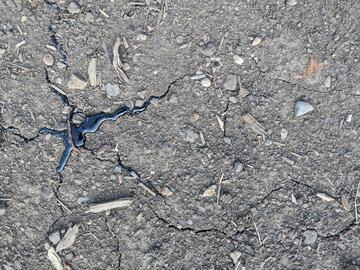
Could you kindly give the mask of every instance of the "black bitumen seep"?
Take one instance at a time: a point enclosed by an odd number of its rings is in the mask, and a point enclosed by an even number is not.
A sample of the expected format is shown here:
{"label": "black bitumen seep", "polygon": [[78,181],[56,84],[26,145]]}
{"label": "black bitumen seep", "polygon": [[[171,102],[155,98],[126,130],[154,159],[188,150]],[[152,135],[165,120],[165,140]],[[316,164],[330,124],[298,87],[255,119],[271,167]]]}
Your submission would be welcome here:
{"label": "black bitumen seep", "polygon": [[[72,122],[72,119],[75,113],[76,107],[70,103],[67,96],[57,90],[50,83],[50,88],[56,95],[60,97],[64,105],[72,108],[67,121],[67,130],[56,130],[48,128],[41,128],[39,131],[40,134],[49,134],[62,139],[64,144],[65,148],[56,171],[60,174],[64,169],[73,150],[88,150],[85,145],[86,141],[86,133],[95,133],[104,122],[109,121],[115,121],[122,116],[129,115],[131,116],[145,111],[153,101],[162,99],[166,96],[170,89],[171,84],[163,95],[157,96],[151,96],[144,102],[142,106],[135,106],[131,108],[127,106],[122,106],[112,113],[106,113],[102,112],[86,116],[81,124],[77,125]],[[120,161],[119,165],[124,169],[129,171],[130,167],[124,166]],[[46,71],[46,78],[49,84],[50,82],[49,78]]]}

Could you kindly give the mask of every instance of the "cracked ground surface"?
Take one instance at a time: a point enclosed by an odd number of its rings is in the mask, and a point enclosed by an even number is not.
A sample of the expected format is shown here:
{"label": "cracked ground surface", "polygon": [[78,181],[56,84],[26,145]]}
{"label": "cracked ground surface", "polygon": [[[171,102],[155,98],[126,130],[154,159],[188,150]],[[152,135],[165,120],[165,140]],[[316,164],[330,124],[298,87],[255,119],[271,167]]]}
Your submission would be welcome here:
{"label": "cracked ground surface", "polygon": [[[51,231],[67,229],[71,224],[81,224],[74,245],[59,252],[60,257],[73,269],[342,269],[351,264],[360,264],[360,230],[356,218],[356,195],[359,178],[360,149],[358,143],[360,88],[359,39],[360,23],[359,19],[360,1],[169,1],[167,16],[157,25],[162,1],[79,1],[80,12],[73,14],[68,11],[70,2],[65,0],[37,1],[3,0],[0,6],[0,202],[7,209],[0,217],[0,268],[5,270],[16,269],[53,269],[47,257],[48,236]],[[181,77],[186,76],[173,84],[166,98],[149,107],[144,113],[119,119],[116,123],[106,123],[94,134],[88,134],[87,147],[100,150],[94,152],[73,153],[62,175],[62,184],[55,172],[63,148],[62,141],[38,134],[41,127],[66,128],[67,111],[50,89],[44,71],[46,67],[51,81],[67,93],[69,99],[87,115],[103,111],[109,112],[151,96],[163,94],[172,82]],[[130,45],[121,59],[131,67],[126,72],[132,83],[121,84],[112,65],[112,48],[117,37],[125,37]],[[79,90],[67,89],[67,83],[73,73],[87,75],[89,60],[97,57],[97,69],[100,85]],[[91,204],[123,197],[134,197],[134,202],[130,207],[97,213],[85,213]],[[152,196],[117,167],[117,154],[123,162],[139,172],[148,185],[159,191],[167,190],[165,196]],[[206,88],[190,77],[206,65],[218,61],[221,67],[212,78],[212,85]],[[228,74],[236,74],[249,95],[241,97],[238,90],[227,90],[224,83]],[[300,98],[313,104],[314,111],[294,119],[294,104]],[[249,112],[267,131],[260,137],[245,124],[243,117]],[[67,68],[62,64],[63,53],[45,47],[52,44],[50,26],[67,55]],[[319,59],[321,68],[309,76],[304,76],[312,57]],[[107,83],[118,84],[121,93],[109,99],[104,88]],[[56,61],[53,66],[44,66],[43,55],[51,53]],[[245,61],[240,66],[234,63],[235,53]],[[255,37],[261,37],[260,45],[252,46]],[[206,193],[213,184],[216,191]],[[288,132],[286,138],[281,138],[284,129]],[[240,161],[244,169],[237,168]]]}

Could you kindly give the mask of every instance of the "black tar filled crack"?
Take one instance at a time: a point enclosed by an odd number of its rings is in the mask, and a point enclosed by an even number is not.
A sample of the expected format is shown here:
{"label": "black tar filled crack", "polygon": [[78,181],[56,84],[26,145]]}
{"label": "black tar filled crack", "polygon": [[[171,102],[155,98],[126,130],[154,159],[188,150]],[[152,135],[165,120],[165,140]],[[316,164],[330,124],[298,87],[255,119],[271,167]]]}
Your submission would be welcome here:
{"label": "black tar filled crack", "polygon": [[[109,121],[115,121],[119,118],[126,115],[132,115],[144,112],[150,105],[154,101],[163,99],[167,95],[170,90],[171,86],[184,77],[183,76],[170,83],[165,93],[159,96],[151,96],[144,102],[142,106],[135,106],[131,108],[127,106],[120,107],[112,113],[106,113],[102,112],[95,114],[86,116],[83,122],[78,125],[74,124],[72,120],[76,110],[76,107],[70,103],[68,97],[63,93],[56,89],[56,87],[52,86],[49,78],[46,72],[46,77],[47,81],[50,85],[51,90],[60,97],[65,106],[71,107],[67,122],[67,129],[63,130],[56,130],[48,128],[41,128],[39,131],[40,134],[49,134],[62,139],[65,147],[58,166],[56,170],[59,175],[64,169],[71,155],[72,151],[88,150],[85,145],[86,141],[86,133],[95,133],[104,122]],[[125,170],[139,179],[140,177],[135,171],[121,163],[120,160],[119,165]]]}

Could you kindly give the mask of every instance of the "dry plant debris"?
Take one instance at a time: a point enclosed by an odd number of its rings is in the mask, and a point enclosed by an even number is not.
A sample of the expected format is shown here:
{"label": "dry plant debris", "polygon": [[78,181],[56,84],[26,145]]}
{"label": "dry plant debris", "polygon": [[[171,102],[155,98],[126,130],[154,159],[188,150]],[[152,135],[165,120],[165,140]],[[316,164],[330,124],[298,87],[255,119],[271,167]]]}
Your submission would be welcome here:
{"label": "dry plant debris", "polygon": [[93,213],[97,213],[103,211],[111,210],[111,209],[128,207],[134,202],[133,198],[122,198],[120,199],[119,199],[107,202],[97,204],[90,206],[90,209],[85,213],[89,213],[89,212]]}
{"label": "dry plant debris", "polygon": [[120,46],[124,44],[121,38],[119,37],[118,37],[115,42],[113,49],[113,66],[115,69],[118,75],[120,81],[129,84],[130,82],[130,80],[125,73],[123,69],[124,65],[121,60],[119,50],[120,50]]}
{"label": "dry plant debris", "polygon": [[77,224],[72,227],[69,228],[66,232],[64,236],[60,241],[56,247],[56,252],[58,252],[64,249],[71,247],[74,243],[77,235],[79,231],[79,225]]}
{"label": "dry plant debris", "polygon": [[245,122],[246,126],[254,131],[256,134],[264,136],[266,135],[266,131],[264,127],[250,114],[248,113],[242,117]]}
{"label": "dry plant debris", "polygon": [[323,69],[324,65],[324,64],[321,63],[319,57],[315,56],[313,56],[310,58],[305,71],[305,77],[309,78],[313,76],[315,74],[319,72]]}

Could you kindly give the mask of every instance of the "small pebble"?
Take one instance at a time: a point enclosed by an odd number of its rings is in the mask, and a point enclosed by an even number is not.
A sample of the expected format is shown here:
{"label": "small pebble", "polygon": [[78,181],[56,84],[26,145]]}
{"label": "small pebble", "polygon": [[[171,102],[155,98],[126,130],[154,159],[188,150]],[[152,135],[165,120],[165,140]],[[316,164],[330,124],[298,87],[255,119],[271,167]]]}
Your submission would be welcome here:
{"label": "small pebble", "polygon": [[50,54],[45,54],[43,58],[43,62],[46,64],[44,65],[51,66],[54,64],[54,59],[52,55]]}
{"label": "small pebble", "polygon": [[241,252],[237,250],[234,251],[229,254],[231,259],[232,259],[234,265],[237,266],[241,256]]}
{"label": "small pebble", "polygon": [[346,118],[346,122],[349,123],[353,122],[352,121],[352,114],[349,114]]}
{"label": "small pebble", "polygon": [[118,85],[110,83],[107,83],[105,87],[106,92],[109,97],[115,97],[119,95],[120,93],[120,89]]}
{"label": "small pebble", "polygon": [[85,81],[77,76],[73,74],[72,74],[69,81],[67,85],[69,89],[71,89],[84,90],[87,84],[87,81]]}
{"label": "small pebble", "polygon": [[229,101],[234,104],[236,104],[238,101],[239,100],[235,97],[231,96],[230,98],[229,96]]}
{"label": "small pebble", "polygon": [[201,81],[201,85],[206,88],[210,87],[211,86],[211,82],[210,79],[206,78],[203,78]]}
{"label": "small pebble", "polygon": [[27,16],[23,15],[21,18],[21,22],[23,23],[27,22],[28,19]]}
{"label": "small pebble", "polygon": [[294,6],[298,4],[298,1],[296,0],[287,0],[286,3],[287,6]]}
{"label": "small pebble", "polygon": [[237,65],[242,65],[244,63],[244,59],[242,58],[238,55],[234,55],[233,57],[234,61]]}
{"label": "small pebble", "polygon": [[185,40],[184,36],[179,35],[179,36],[176,37],[176,40],[177,44],[181,45],[182,44],[186,41]]}
{"label": "small pebble", "polygon": [[69,261],[70,261],[75,257],[75,253],[71,251],[72,252],[67,253],[65,256],[65,258]]}
{"label": "small pebble", "polygon": [[288,134],[288,131],[285,129],[281,129],[280,134],[282,142],[283,141],[287,138]]}
{"label": "small pebble", "polygon": [[77,203],[80,205],[84,203],[89,201],[89,198],[87,197],[80,197],[77,199]]}
{"label": "small pebble", "polygon": [[165,186],[163,187],[161,187],[159,191],[160,193],[161,194],[166,197],[169,197],[175,194],[167,187]]}
{"label": "small pebble", "polygon": [[87,12],[85,15],[85,17],[84,21],[89,23],[93,23],[95,21],[95,17],[94,16],[91,12]]}
{"label": "small pebble", "polygon": [[243,170],[243,163],[240,161],[236,161],[234,164],[234,169],[236,173],[241,173]]}
{"label": "small pebble", "polygon": [[181,137],[187,142],[193,143],[199,138],[199,134],[192,128],[183,128],[180,132]]}
{"label": "small pebble", "polygon": [[306,245],[310,245],[315,243],[317,239],[317,231],[313,230],[307,230],[303,232],[304,240],[304,244]]}
{"label": "small pebble", "polygon": [[56,231],[51,232],[48,237],[49,241],[54,245],[56,245],[58,242],[59,244],[59,242],[61,238],[60,231],[58,230],[54,230]]}
{"label": "small pebble", "polygon": [[73,14],[77,14],[80,13],[80,9],[79,5],[75,2],[71,2],[68,8],[68,11]]}
{"label": "small pebble", "polygon": [[201,197],[210,197],[215,195],[217,190],[217,185],[213,185],[209,186],[202,194]]}
{"label": "small pebble", "polygon": [[298,117],[303,115],[314,110],[314,107],[309,103],[305,101],[297,101],[295,105],[295,117]]}
{"label": "small pebble", "polygon": [[223,84],[224,87],[228,90],[236,90],[237,88],[237,77],[236,75],[228,74]]}
{"label": "small pebble", "polygon": [[324,85],[326,88],[330,88],[331,86],[331,77],[329,76],[327,77],[326,78],[324,84]]}
{"label": "small pebble", "polygon": [[253,39],[252,46],[254,47],[258,45],[262,42],[262,39],[258,37],[256,37]]}
{"label": "small pebble", "polygon": [[138,36],[136,38],[137,41],[143,41],[147,40],[147,35],[142,33],[140,34],[138,34]]}
{"label": "small pebble", "polygon": [[0,203],[0,216],[4,215],[6,212],[7,208],[6,204],[2,203]]}

